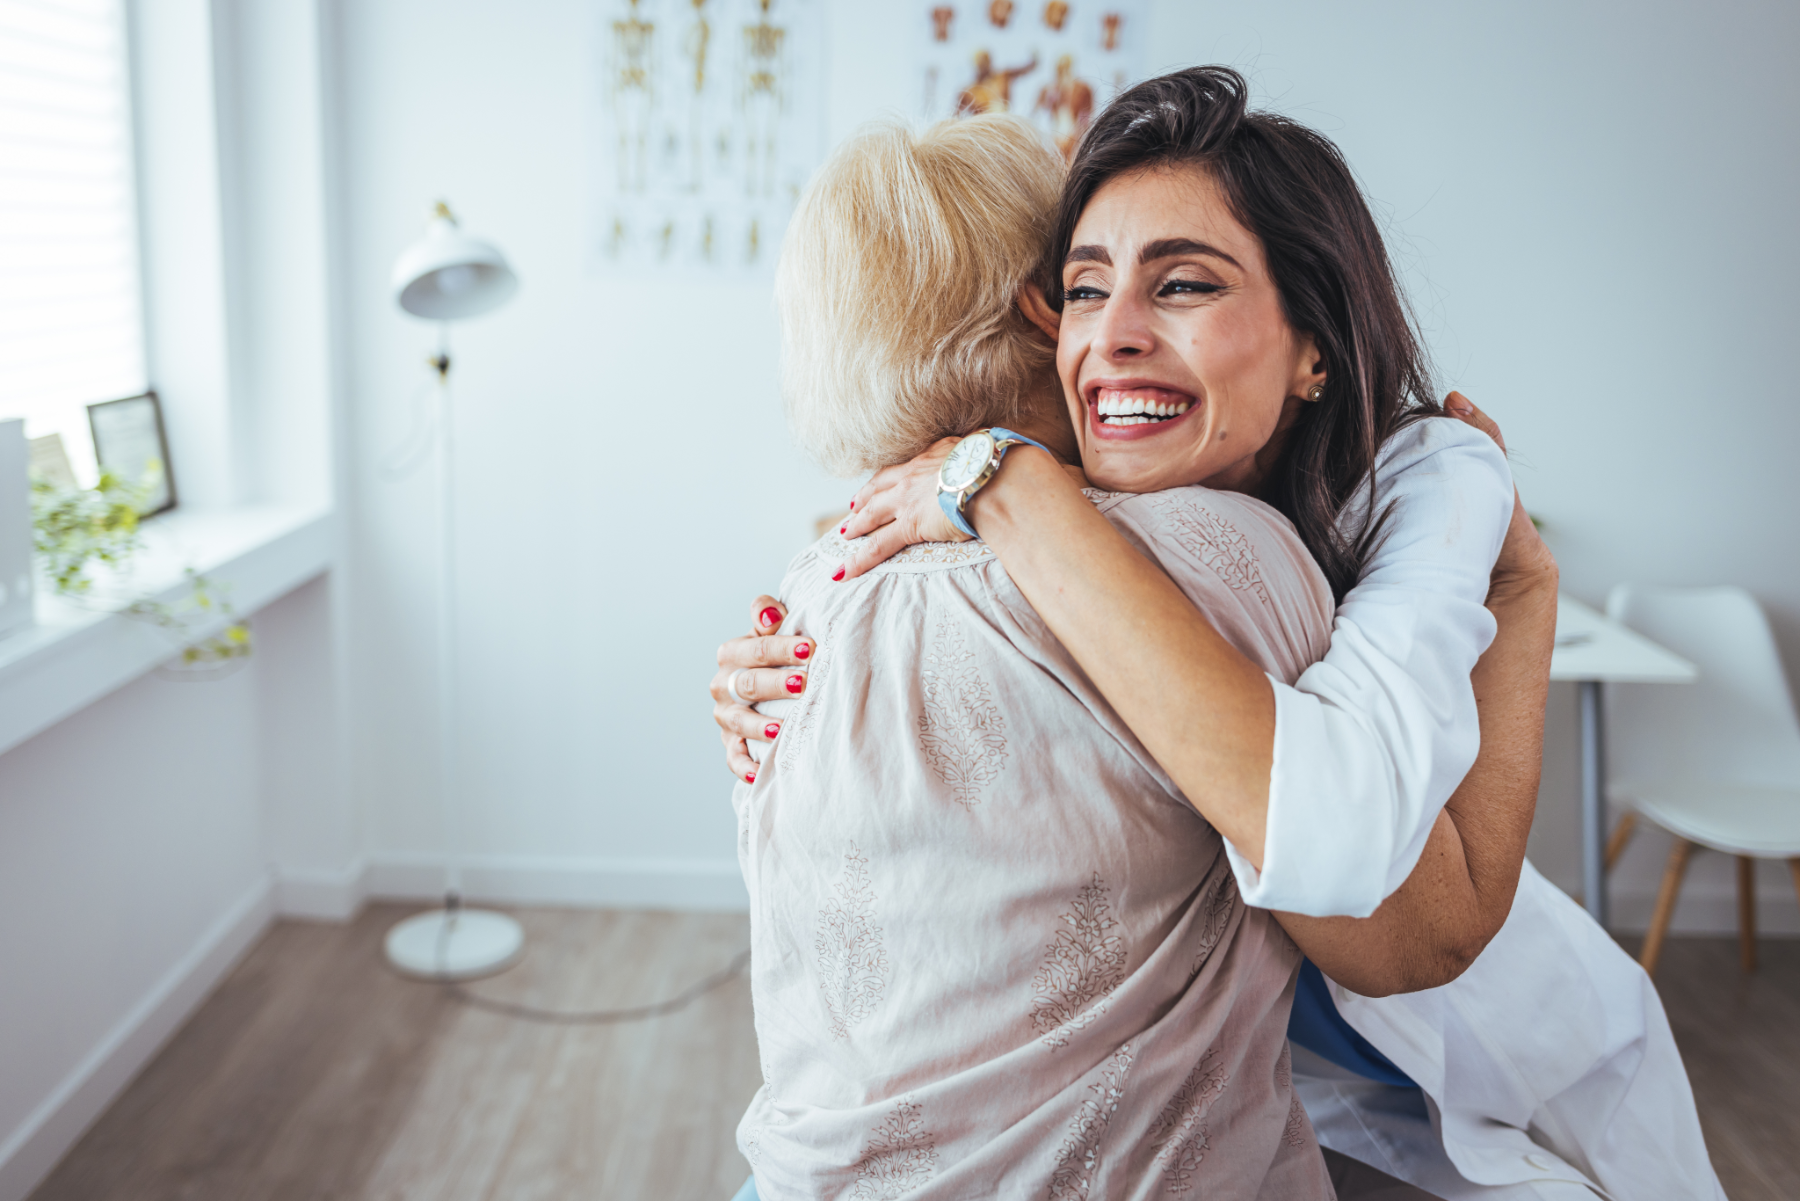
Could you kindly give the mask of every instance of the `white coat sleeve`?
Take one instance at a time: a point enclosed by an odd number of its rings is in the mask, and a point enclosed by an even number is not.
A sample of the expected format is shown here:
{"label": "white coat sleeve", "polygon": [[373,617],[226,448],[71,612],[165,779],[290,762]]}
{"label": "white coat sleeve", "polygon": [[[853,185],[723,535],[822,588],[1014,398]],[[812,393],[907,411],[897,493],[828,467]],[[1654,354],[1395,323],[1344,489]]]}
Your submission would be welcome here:
{"label": "white coat sleeve", "polygon": [[1290,687],[1274,679],[1277,718],[1263,864],[1260,872],[1227,843],[1227,851],[1246,904],[1316,916],[1366,916],[1403,883],[1416,864],[1438,813],[1473,764],[1479,747],[1479,719],[1469,675],[1497,629],[1484,604],[1491,572],[1510,521],[1514,489],[1504,455],[1486,435],[1452,418],[1421,419],[1389,441],[1376,465],[1375,513],[1393,504],[1386,535],[1360,581],[1338,608],[1328,652]]}

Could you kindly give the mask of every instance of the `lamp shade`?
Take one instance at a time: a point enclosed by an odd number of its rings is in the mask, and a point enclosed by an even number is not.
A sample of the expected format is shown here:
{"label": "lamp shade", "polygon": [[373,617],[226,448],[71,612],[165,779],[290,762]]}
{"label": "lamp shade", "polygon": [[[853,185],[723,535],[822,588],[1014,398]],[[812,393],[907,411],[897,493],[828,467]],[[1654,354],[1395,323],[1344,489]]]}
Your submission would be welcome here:
{"label": "lamp shade", "polygon": [[498,249],[488,242],[463,234],[449,208],[439,203],[425,235],[401,254],[392,272],[391,285],[397,302],[404,311],[422,318],[444,321],[478,316],[499,307],[516,291],[518,279]]}

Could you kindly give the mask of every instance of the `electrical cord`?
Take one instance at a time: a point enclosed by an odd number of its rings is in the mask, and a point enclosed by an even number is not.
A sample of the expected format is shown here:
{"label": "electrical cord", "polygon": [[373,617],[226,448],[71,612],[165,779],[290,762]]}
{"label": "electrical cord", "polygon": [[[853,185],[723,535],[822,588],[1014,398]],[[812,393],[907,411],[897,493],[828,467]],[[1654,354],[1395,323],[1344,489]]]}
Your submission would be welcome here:
{"label": "electrical cord", "polygon": [[[447,993],[469,1007],[522,1020],[556,1024],[601,1024],[641,1020],[677,1011],[703,995],[720,987],[739,976],[751,960],[751,949],[744,948],[722,969],[702,979],[674,997],[648,1005],[587,1011],[557,1011],[485,997],[471,991],[463,983],[447,978],[447,956],[450,921],[440,927],[437,945],[438,981]],[[452,890],[445,896],[445,910],[453,916],[462,908],[462,897]]]}
{"label": "electrical cord", "polygon": [[704,978],[672,998],[643,1006],[584,1011],[557,1011],[489,998],[476,994],[460,983],[445,982],[445,989],[459,1001],[473,1008],[523,1020],[559,1024],[601,1024],[641,1020],[677,1011],[707,993],[721,987],[741,975],[750,960],[751,952],[747,947],[734,956],[726,967]]}

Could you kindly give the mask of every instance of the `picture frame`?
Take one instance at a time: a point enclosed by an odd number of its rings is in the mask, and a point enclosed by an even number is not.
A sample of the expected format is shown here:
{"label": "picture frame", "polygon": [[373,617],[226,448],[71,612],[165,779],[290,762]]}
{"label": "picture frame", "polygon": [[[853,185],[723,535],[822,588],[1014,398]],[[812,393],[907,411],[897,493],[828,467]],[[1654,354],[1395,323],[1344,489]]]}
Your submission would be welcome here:
{"label": "picture frame", "polygon": [[140,512],[140,517],[152,517],[173,509],[177,503],[177,492],[158,393],[152,390],[139,395],[87,405],[87,410],[98,467],[133,483],[141,481],[153,462],[160,465],[160,476]]}

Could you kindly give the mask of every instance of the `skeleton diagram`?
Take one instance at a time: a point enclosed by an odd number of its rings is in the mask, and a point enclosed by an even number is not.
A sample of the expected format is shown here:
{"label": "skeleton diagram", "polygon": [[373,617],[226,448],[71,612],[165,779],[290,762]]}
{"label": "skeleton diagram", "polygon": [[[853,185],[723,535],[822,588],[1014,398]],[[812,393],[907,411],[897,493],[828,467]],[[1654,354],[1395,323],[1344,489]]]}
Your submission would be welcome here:
{"label": "skeleton diagram", "polygon": [[699,191],[703,181],[704,145],[704,117],[703,95],[706,79],[706,61],[711,32],[711,27],[705,16],[706,0],[692,0],[694,21],[687,31],[684,48],[693,65],[693,85],[689,105],[689,133],[688,137],[689,187],[691,191]]}
{"label": "skeleton diagram", "polygon": [[1010,111],[1010,90],[1014,80],[1036,69],[1038,60],[1035,55],[1025,66],[998,71],[994,69],[991,56],[985,49],[976,52],[974,60],[976,79],[958,96],[957,115]]}
{"label": "skeleton diagram", "polygon": [[630,0],[631,10],[627,18],[612,23],[613,66],[611,96],[616,115],[618,136],[617,157],[618,188],[621,193],[643,192],[646,182],[646,157],[653,112],[653,47],[654,23],[639,20],[637,0]]}
{"label": "skeleton diagram", "polygon": [[1122,14],[1115,12],[1110,12],[1103,15],[1102,19],[1103,39],[1103,49],[1111,53],[1118,48],[1120,29],[1124,19]]}
{"label": "skeleton diagram", "polygon": [[1074,148],[1091,120],[1094,107],[1094,93],[1089,84],[1075,76],[1072,56],[1064,55],[1057,60],[1054,79],[1040,90],[1033,111],[1047,111],[1050,115],[1055,143],[1066,159],[1072,158]]}
{"label": "skeleton diagram", "polygon": [[772,197],[775,193],[778,156],[777,135],[784,96],[783,48],[786,30],[770,23],[768,15],[772,0],[758,0],[762,18],[755,24],[744,27],[745,80],[742,101],[746,135],[746,191],[751,196]]}

